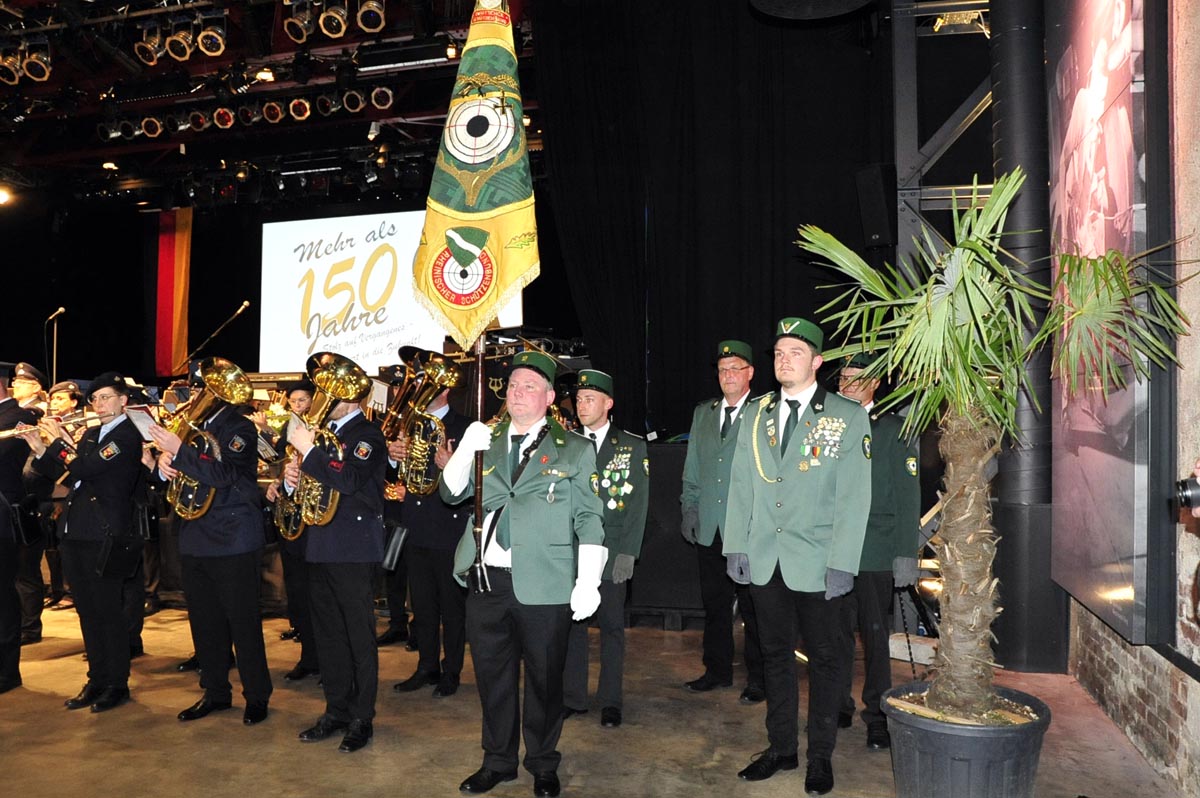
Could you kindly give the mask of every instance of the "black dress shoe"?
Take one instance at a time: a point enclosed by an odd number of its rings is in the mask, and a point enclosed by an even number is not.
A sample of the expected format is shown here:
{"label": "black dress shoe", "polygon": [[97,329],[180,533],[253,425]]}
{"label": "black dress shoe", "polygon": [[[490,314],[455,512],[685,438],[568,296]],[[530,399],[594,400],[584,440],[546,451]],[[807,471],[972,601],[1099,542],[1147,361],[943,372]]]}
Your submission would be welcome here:
{"label": "black dress shoe", "polygon": [[284,675],[285,681],[298,681],[320,672],[317,670],[298,664]]}
{"label": "black dress shoe", "polygon": [[70,710],[74,710],[83,708],[92,704],[103,690],[100,686],[87,683],[76,696],[64,702],[64,706]]}
{"label": "black dress shoe", "polygon": [[600,726],[608,728],[615,728],[620,726],[622,722],[622,712],[620,708],[614,707],[605,707],[601,709]]}
{"label": "black dress shoe", "polygon": [[838,728],[849,728],[853,725],[854,712],[852,711],[840,710],[838,717]]}
{"label": "black dress shoe", "polygon": [[351,753],[357,751],[366,746],[373,736],[373,727],[370,721],[355,720],[351,722],[338,750],[344,753]]}
{"label": "black dress shoe", "polygon": [[8,692],[22,685],[22,681],[19,677],[14,680],[0,680],[0,694]]}
{"label": "black dress shoe", "polygon": [[411,636],[405,644],[405,650],[409,652],[417,652],[419,647],[415,637]]}
{"label": "black dress shoe", "polygon": [[326,739],[336,732],[344,730],[348,728],[349,724],[344,721],[337,721],[327,716],[323,715],[313,727],[300,732],[299,739],[304,742],[314,742]]}
{"label": "black dress shoe", "polygon": [[92,704],[90,709],[94,713],[103,712],[119,706],[130,698],[130,693],[127,687],[109,687],[103,689]]}
{"label": "black dress shoe", "polygon": [[740,695],[739,699],[740,703],[749,705],[760,703],[765,700],[765,692],[763,688],[756,685],[747,685]]}
{"label": "black dress shoe", "polygon": [[298,638],[298,630],[294,628],[290,628],[280,633],[280,640],[290,640]]}
{"label": "black dress shoe", "polygon": [[246,725],[254,725],[263,721],[268,717],[268,703],[264,701],[247,702],[243,716],[243,723]]}
{"label": "black dress shoe", "polygon": [[230,700],[222,701],[217,701],[204,697],[188,708],[178,713],[177,718],[181,721],[191,721],[200,719],[208,715],[213,712],[230,709],[232,705]]}
{"label": "black dress shoe", "polygon": [[22,646],[39,643],[42,639],[41,633],[27,632],[23,632],[20,636],[20,645]]}
{"label": "black dress shoe", "polygon": [[60,611],[74,609],[75,606],[73,600],[70,596],[66,596],[48,607],[53,611]]}
{"label": "black dress shoe", "polygon": [[564,720],[568,719],[573,716],[578,715],[587,714],[588,709],[579,709],[564,705],[562,713],[562,716]]}
{"label": "black dress shoe", "polygon": [[52,594],[46,598],[44,602],[44,608],[49,608],[57,606],[65,598],[65,594],[60,594],[56,595]]}
{"label": "black dress shoe", "polygon": [[787,756],[772,753],[768,750],[763,752],[745,768],[738,773],[739,778],[749,781],[760,781],[768,779],[780,770],[793,770],[798,768],[798,756],[794,754]]}
{"label": "black dress shoe", "polygon": [[409,640],[409,633],[407,629],[400,629],[389,627],[387,630],[378,636],[376,641],[378,646],[389,645],[399,642],[403,642]]}
{"label": "black dress shoe", "polygon": [[533,794],[539,798],[555,798],[560,795],[561,788],[559,779],[555,771],[534,772],[534,781]]}
{"label": "black dress shoe", "polygon": [[890,748],[890,734],[888,730],[886,720],[877,720],[868,723],[866,743],[867,747],[874,750],[881,750]]}
{"label": "black dress shoe", "polygon": [[438,685],[441,678],[441,673],[432,673],[421,671],[417,671],[407,679],[394,685],[393,688],[396,692],[413,692],[430,685]]}
{"label": "black dress shoe", "polygon": [[685,688],[693,692],[707,692],[720,687],[728,687],[732,685],[732,680],[720,680],[707,673],[697,679],[684,684]]}
{"label": "black dress shoe", "polygon": [[459,677],[452,674],[443,673],[436,686],[433,692],[433,697],[438,698],[444,698],[449,697],[455,694],[459,686]]}
{"label": "black dress shoe", "polygon": [[176,665],[176,670],[180,672],[196,671],[199,670],[199,662],[197,656],[194,655]]}
{"label": "black dress shoe", "polygon": [[811,795],[822,795],[831,791],[834,786],[834,781],[831,760],[827,759],[813,759],[808,762],[805,781],[805,792]]}
{"label": "black dress shoe", "polygon": [[157,599],[150,599],[145,601],[143,610],[144,614],[144,617],[148,617],[158,613],[161,609],[161,602]]}
{"label": "black dress shoe", "polygon": [[512,781],[517,779],[517,772],[499,772],[482,767],[461,783],[459,788],[461,792],[471,794],[479,794],[488,792],[500,783]]}

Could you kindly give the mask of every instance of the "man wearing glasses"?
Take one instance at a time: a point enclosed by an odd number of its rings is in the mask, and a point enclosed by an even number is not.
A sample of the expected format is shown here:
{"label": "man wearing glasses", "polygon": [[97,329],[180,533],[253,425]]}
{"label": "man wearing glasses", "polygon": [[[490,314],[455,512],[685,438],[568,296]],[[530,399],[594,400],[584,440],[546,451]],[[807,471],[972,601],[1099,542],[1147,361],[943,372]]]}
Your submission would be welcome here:
{"label": "man wearing glasses", "polygon": [[70,489],[60,549],[67,580],[72,586],[88,659],[88,680],[79,694],[64,703],[72,711],[89,705],[94,713],[117,707],[129,698],[130,650],[128,632],[122,608],[122,587],[141,561],[141,539],[132,535],[134,492],[143,476],[141,435],[124,414],[130,390],[118,372],[105,372],[92,381],[87,398],[102,425],[88,429],[75,449],[68,434],[52,417],[43,418],[40,427],[54,439],[48,447],[34,428],[23,436],[35,455],[32,465],[36,472],[55,480],[65,474],[64,482]]}
{"label": "man wearing glasses", "polygon": [[694,411],[682,479],[682,535],[696,547],[701,594],[705,615],[703,638],[703,662],[706,672],[684,686],[695,693],[732,685],[734,648],[733,629],[733,602],[736,595],[745,630],[743,656],[748,671],[747,684],[741,695],[742,704],[760,703],[764,698],[764,681],[755,613],[748,589],[744,584],[736,584],[727,573],[727,559],[723,553],[722,527],[725,521],[726,505],[733,454],[754,371],[750,345],[740,340],[724,340],[718,345],[717,374],[722,397],[701,402]]}

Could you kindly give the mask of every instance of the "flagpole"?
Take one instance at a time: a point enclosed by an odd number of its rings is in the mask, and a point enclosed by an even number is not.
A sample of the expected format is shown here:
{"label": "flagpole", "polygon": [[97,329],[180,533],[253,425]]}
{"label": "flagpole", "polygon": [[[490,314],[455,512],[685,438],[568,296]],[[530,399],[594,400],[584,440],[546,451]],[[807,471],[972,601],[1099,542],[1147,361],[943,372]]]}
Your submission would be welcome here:
{"label": "flagpole", "polygon": [[[483,562],[483,523],[484,519],[483,506],[483,450],[474,453],[474,517],[473,530],[476,554],[473,566],[473,588],[476,593],[490,592],[490,585]],[[486,342],[486,333],[482,333],[476,340],[474,347],[476,379],[475,392],[475,415],[477,420],[483,421],[485,412],[484,401],[484,377]]]}

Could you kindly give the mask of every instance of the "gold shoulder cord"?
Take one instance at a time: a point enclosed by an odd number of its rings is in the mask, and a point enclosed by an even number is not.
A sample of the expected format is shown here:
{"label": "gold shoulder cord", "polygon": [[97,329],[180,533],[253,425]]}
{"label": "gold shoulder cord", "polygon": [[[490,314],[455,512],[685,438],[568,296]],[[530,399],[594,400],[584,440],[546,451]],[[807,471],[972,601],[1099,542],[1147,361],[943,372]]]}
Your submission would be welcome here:
{"label": "gold shoulder cord", "polygon": [[775,482],[775,480],[768,478],[764,471],[761,460],[758,435],[759,425],[764,405],[766,404],[770,397],[769,393],[764,399],[759,402],[752,431],[752,443],[754,459],[760,477],[766,482],[771,483]]}

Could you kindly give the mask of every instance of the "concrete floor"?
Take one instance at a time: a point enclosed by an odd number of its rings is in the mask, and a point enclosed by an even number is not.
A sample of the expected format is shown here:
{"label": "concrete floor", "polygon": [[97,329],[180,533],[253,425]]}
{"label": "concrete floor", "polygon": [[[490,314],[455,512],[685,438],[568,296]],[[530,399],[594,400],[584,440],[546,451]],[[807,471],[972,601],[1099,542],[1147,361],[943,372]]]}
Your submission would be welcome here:
{"label": "concrete floor", "polygon": [[[147,619],[144,640],[147,655],[133,662],[132,703],[107,713],[69,712],[61,704],[84,684],[86,666],[75,612],[45,612],[43,642],[23,648],[23,687],[0,697],[0,794],[7,796],[223,796],[456,796],[458,783],[480,765],[480,709],[469,660],[458,695],[438,701],[427,691],[397,695],[390,686],[413,672],[417,656],[396,645],[380,649],[380,694],[373,743],[349,756],[336,751],[339,738],[303,745],[295,737],[323,711],[320,687],[311,679],[292,685],[281,678],[297,659],[299,647],[278,637],[286,621],[271,618],[263,623],[275,686],[270,718],[258,727],[244,727],[235,683],[235,708],[192,723],[179,723],[174,715],[200,697],[195,675],[178,673],[174,666],[192,652],[184,611],[167,609]],[[764,707],[738,704],[740,686],[699,696],[682,690],[681,683],[699,675],[700,631],[671,632],[644,626],[629,630],[624,726],[614,730],[599,727],[599,707],[567,721],[560,744],[564,796],[751,796],[761,798],[803,795],[803,770],[779,774],[768,781],[750,784],[735,778],[753,754],[765,748]],[[1053,720],[1045,740],[1038,777],[1038,798],[1101,798],[1142,795],[1171,798],[1181,794],[1154,771],[1070,676],[1002,674],[999,683],[1036,694],[1052,708]],[[836,785],[833,797],[880,798],[894,795],[889,754],[865,749],[865,729],[859,721],[840,736],[834,762]],[[531,795],[532,778],[523,771],[518,781],[499,786],[490,794],[502,797]],[[910,679],[906,664],[893,662],[896,681]]]}

